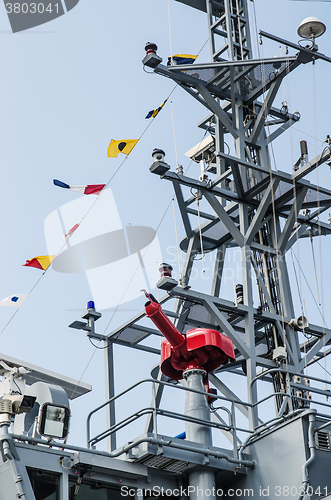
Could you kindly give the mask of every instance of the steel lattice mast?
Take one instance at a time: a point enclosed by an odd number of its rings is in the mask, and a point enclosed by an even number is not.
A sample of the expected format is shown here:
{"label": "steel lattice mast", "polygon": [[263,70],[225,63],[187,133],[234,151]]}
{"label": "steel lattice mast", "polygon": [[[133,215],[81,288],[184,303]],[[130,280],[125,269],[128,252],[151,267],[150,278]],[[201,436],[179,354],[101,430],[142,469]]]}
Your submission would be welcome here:
{"label": "steel lattice mast", "polygon": [[[298,238],[307,236],[307,226],[322,228],[328,235],[331,228],[316,220],[316,212],[303,216],[299,211],[308,206],[305,198],[308,188],[320,191],[320,187],[312,186],[301,178],[330,157],[329,151],[291,174],[272,172],[268,150],[269,144],[299,119],[299,115],[290,113],[287,107],[281,110],[272,106],[284,77],[301,64],[320,58],[330,61],[326,56],[282,40],[299,51],[296,55],[269,59],[252,59],[246,0],[226,0],[222,2],[211,0],[183,0],[183,3],[207,13],[212,63],[163,67],[157,54],[148,54],[143,62],[157,73],[172,79],[211,112],[198,126],[211,132],[213,140],[190,157],[204,165],[198,182],[179,173],[173,174],[168,167],[163,170],[154,165],[150,169],[173,183],[186,234],[180,246],[187,254],[183,271],[182,284],[189,284],[194,259],[201,250],[199,236],[201,230],[203,249],[216,251],[214,275],[210,295],[201,298],[201,294],[178,287],[168,291],[170,295],[177,297],[178,328],[183,331],[190,318],[189,303],[201,304],[210,314],[211,322],[215,324],[231,338],[238,350],[238,358],[243,358],[247,375],[248,401],[252,404],[257,402],[255,379],[258,366],[271,369],[278,415],[294,409],[290,399],[281,395],[289,392],[290,376],[282,368],[286,365],[290,371],[299,373],[303,370],[298,334],[289,323],[295,317],[285,255]],[[219,298],[226,248],[240,246],[243,287],[243,297],[234,307]],[[199,213],[191,205],[202,198],[209,203],[210,212],[199,214],[205,220],[200,227],[193,227],[193,219]],[[225,152],[224,134],[232,136],[236,157]],[[253,273],[256,277],[261,307],[253,308]],[[250,426],[253,430],[258,424],[257,410],[249,409]],[[316,202],[313,208],[323,211],[330,205],[325,191],[326,200]],[[256,355],[256,347],[264,343],[268,353],[262,356]],[[196,191],[196,196],[184,198],[185,185]],[[316,327],[317,338],[322,331]],[[273,132],[265,133],[272,126]]]}

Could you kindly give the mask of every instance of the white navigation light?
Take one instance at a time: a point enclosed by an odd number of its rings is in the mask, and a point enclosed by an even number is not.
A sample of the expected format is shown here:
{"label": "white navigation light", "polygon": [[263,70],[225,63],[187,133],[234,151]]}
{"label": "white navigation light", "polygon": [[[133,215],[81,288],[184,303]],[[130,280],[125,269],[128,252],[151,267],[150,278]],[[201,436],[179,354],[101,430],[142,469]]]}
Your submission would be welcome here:
{"label": "white navigation light", "polygon": [[298,35],[302,38],[309,39],[313,39],[317,38],[322,35],[326,31],[326,27],[318,18],[314,17],[308,17],[302,21],[297,31]]}

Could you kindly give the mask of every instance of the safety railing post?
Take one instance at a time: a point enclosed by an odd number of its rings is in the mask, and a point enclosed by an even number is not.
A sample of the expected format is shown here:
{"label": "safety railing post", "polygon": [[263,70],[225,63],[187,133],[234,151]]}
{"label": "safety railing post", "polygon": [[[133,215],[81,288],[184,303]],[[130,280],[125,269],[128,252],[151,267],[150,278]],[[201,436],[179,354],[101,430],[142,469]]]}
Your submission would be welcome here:
{"label": "safety railing post", "polygon": [[237,439],[236,421],[235,410],[235,405],[233,400],[231,403],[232,425],[233,429],[233,446],[234,458],[238,459],[238,455],[237,444],[238,444]]}
{"label": "safety railing post", "polygon": [[153,394],[153,429],[155,437],[157,437],[157,408],[156,395],[156,391],[155,382],[154,380],[152,388]]}

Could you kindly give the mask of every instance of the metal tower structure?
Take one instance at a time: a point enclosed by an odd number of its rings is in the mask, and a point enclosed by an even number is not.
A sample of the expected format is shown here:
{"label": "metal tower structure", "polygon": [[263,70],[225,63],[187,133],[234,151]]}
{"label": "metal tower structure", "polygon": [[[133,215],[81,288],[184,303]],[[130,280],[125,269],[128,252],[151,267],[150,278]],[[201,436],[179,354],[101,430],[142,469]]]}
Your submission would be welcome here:
{"label": "metal tower structure", "polygon": [[[305,368],[331,352],[331,329],[309,323],[304,316],[295,317],[285,255],[299,239],[331,234],[331,225],[321,222],[320,215],[331,206],[331,191],[310,183],[305,177],[325,161],[331,164],[331,139],[327,135],[326,146],[320,155],[309,162],[305,143],[301,143],[301,156],[289,173],[272,169],[268,150],[270,143],[299,119],[298,113],[291,114],[285,101],[280,109],[273,106],[277,92],[285,76],[302,64],[330,59],[319,52],[314,39],[325,31],[325,25],[312,17],[299,26],[300,37],[308,33],[311,44],[303,47],[261,31],[261,35],[295,50],[295,55],[265,59],[253,59],[249,31],[247,0],[176,0],[207,13],[212,62],[205,64],[163,65],[155,44],[148,43],[143,64],[176,83],[208,110],[208,116],[198,125],[210,134],[189,152],[191,159],[202,166],[199,179],[184,175],[181,165],[172,170],[165,160],[163,150],[153,150],[152,173],[173,184],[185,232],[180,245],[187,258],[179,282],[171,277],[171,266],[163,262],[157,287],[167,293],[158,301],[148,292],[144,311],[107,335],[96,334],[95,323],[101,315],[90,300],[82,321],[76,321],[69,326],[85,331],[88,337],[104,341],[105,355],[107,400],[88,414],[86,423],[87,447],[69,445],[66,441],[70,419],[69,400],[91,390],[90,386],[0,354],[0,500],[43,500],[47,498],[63,500],[112,498],[118,500],[126,496],[139,500],[155,497],[202,499],[217,498],[267,497],[273,500],[285,497],[316,500],[331,498],[331,404],[329,400],[331,382],[304,374]],[[149,344],[148,338],[163,335],[161,362],[152,369],[151,378],[140,380],[118,394],[114,394],[113,343],[160,355],[160,350]],[[226,253],[234,248],[240,249],[242,271],[234,302],[221,295]],[[201,293],[193,288],[192,270],[196,259],[206,252],[214,254],[214,271],[209,293]],[[137,410],[129,402],[138,386],[146,394],[151,387],[151,404]],[[164,388],[176,403],[185,396],[185,410],[164,408],[161,401]],[[128,427],[139,419],[147,417],[145,433],[133,438]],[[273,399],[275,403],[275,415],[271,415],[269,403],[267,421],[262,422],[261,405]],[[257,382],[260,378],[270,385],[271,393],[258,399]],[[169,435],[161,434],[158,417],[168,420]],[[122,403],[129,414],[116,421],[115,410]],[[221,431],[232,444],[226,448],[219,447],[218,437]],[[246,380],[246,397],[236,390],[238,378]],[[117,448],[116,435],[124,430],[125,442]],[[107,438],[108,452],[96,449],[96,445]],[[100,430],[101,415],[105,412],[106,429]],[[173,302],[173,311],[166,311],[160,306]],[[224,371],[231,375],[224,384]],[[186,433],[176,434],[185,425]],[[260,304],[254,308],[253,296]],[[240,411],[246,419],[237,418]]]}
{"label": "metal tower structure", "polygon": [[[150,170],[173,184],[186,235],[180,245],[186,256],[179,287],[161,280],[158,285],[169,293],[162,301],[176,297],[175,311],[172,315],[178,329],[183,333],[193,326],[210,326],[218,328],[232,339],[236,349],[237,359],[235,366],[219,368],[247,376],[247,398],[251,405],[246,412],[252,430],[258,426],[256,379],[267,371],[272,383],[277,412],[279,416],[310,404],[303,397],[293,401],[294,390],[291,384],[294,374],[302,374],[304,367],[317,359],[323,347],[331,338],[331,330],[315,325],[309,325],[310,340],[300,345],[298,330],[308,327],[303,316],[296,321],[286,262],[286,254],[298,239],[331,232],[330,226],[320,221],[320,216],[331,204],[331,191],[310,183],[305,176],[330,158],[330,148],[326,147],[322,154],[310,161],[300,161],[291,174],[272,169],[268,149],[270,144],[300,118],[299,113],[290,113],[286,102],[281,109],[272,106],[284,78],[299,66],[320,59],[331,63],[331,59],[318,52],[315,43],[310,47],[304,47],[264,32],[259,34],[298,51],[293,55],[253,60],[246,0],[177,0],[207,13],[212,63],[164,66],[155,50],[148,51],[142,63],[154,69],[155,73],[170,78],[208,110],[209,114],[198,125],[212,134],[191,150],[190,157],[201,165],[201,175],[198,181],[183,174],[180,168],[173,172],[161,156],[155,155],[155,161]],[[220,296],[226,250],[236,246],[241,249],[242,283],[237,290],[237,299],[234,303]],[[215,252],[215,268],[210,294],[203,294],[188,288],[195,257],[203,251]],[[108,340],[153,352],[157,350],[138,344],[154,332],[138,324],[143,317],[143,313],[108,335]],[[235,395],[213,374],[211,379],[221,393]],[[260,306],[253,308],[253,288],[257,282]],[[225,148],[224,135],[233,139],[233,155]],[[201,199],[208,209],[199,210]],[[197,225],[198,216],[202,222]]]}

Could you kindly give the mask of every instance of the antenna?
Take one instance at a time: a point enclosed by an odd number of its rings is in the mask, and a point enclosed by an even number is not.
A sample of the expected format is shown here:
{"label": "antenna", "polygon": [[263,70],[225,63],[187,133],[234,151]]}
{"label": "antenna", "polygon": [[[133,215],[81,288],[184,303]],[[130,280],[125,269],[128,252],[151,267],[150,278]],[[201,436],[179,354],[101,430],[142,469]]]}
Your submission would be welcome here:
{"label": "antenna", "polygon": [[304,39],[310,39],[312,43],[310,48],[313,49],[318,50],[318,47],[315,45],[314,40],[324,34],[326,30],[325,24],[321,22],[318,18],[314,17],[308,17],[302,21],[297,31],[299,36]]}
{"label": "antenna", "polygon": [[324,34],[326,30],[326,28],[325,24],[321,22],[318,18],[314,17],[308,17],[302,21],[297,31],[298,35],[302,38],[317,38]]}

